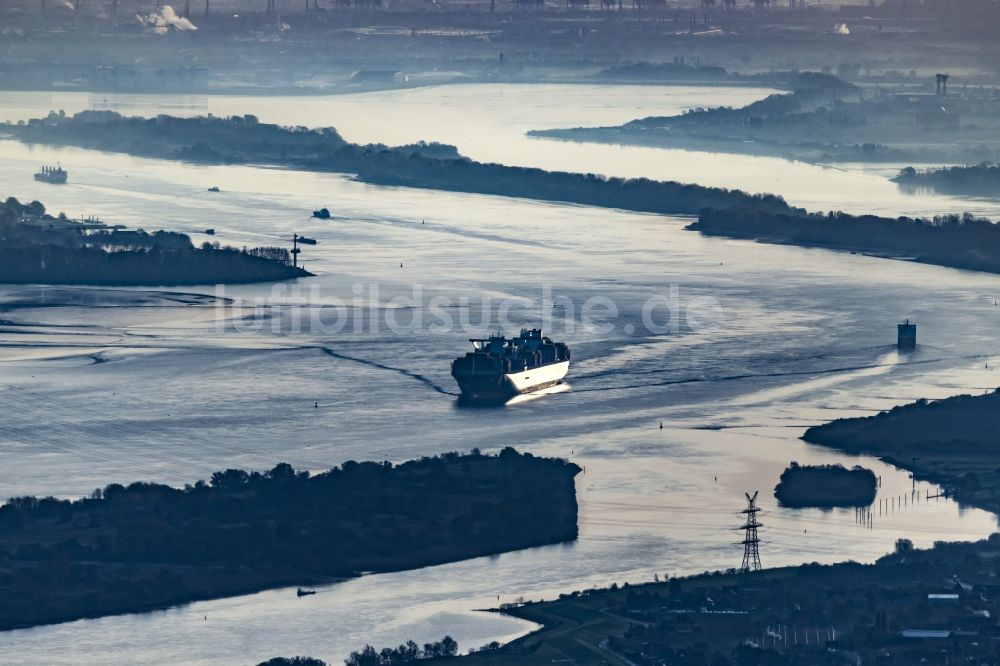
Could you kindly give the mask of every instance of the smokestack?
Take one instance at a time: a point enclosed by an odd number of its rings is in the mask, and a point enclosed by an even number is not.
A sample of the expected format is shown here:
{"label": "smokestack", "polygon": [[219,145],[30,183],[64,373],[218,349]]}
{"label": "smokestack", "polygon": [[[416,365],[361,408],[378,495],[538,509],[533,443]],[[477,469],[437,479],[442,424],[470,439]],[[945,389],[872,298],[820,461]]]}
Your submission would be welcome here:
{"label": "smokestack", "polygon": [[190,14],[190,0],[185,0],[185,5],[184,12],[183,14],[184,18],[189,18]]}
{"label": "smokestack", "polygon": [[210,0],[205,0],[205,13],[206,17],[209,14],[210,10]]}
{"label": "smokestack", "polygon": [[936,96],[947,97],[947,86],[948,74],[944,74],[938,73],[936,76]]}

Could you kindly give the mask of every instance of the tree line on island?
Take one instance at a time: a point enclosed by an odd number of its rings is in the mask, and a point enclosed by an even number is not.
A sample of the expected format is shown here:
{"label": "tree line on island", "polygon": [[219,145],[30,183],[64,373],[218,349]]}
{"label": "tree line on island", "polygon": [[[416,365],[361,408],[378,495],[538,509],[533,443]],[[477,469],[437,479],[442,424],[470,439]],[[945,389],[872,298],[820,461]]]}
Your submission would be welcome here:
{"label": "tree line on island", "polygon": [[[997,131],[1000,127],[1000,116],[995,105],[966,95],[952,96],[945,101],[939,96],[880,89],[864,90],[835,76],[817,72],[801,72],[788,75],[783,82],[765,74],[759,83],[791,88],[791,92],[776,93],[737,108],[726,106],[688,109],[678,115],[641,117],[617,126],[548,129],[532,130],[529,135],[574,141],[681,148],[743,154],[773,156],[812,162],[964,162],[995,161],[1000,153]],[[651,67],[623,67],[626,77],[629,71]],[[921,78],[922,85],[930,85],[932,77]],[[674,64],[667,69],[684,69]]]}
{"label": "tree line on island", "polygon": [[996,273],[1000,272],[1000,226],[985,218],[968,213],[937,216],[931,219],[905,217],[891,218],[869,215],[853,215],[846,213],[763,212],[747,208],[727,209],[710,208],[702,211],[697,221],[686,227],[704,234],[806,246],[821,247],[909,259],[924,263]]}
{"label": "tree line on island", "polygon": [[69,220],[63,213],[53,216],[47,213],[44,205],[37,201],[23,204],[11,196],[0,205],[0,283],[36,284],[133,285],[179,285],[250,282],[280,280],[311,275],[307,271],[293,266],[289,249],[278,247],[237,248],[206,242],[197,248],[186,234],[161,230],[150,233],[143,230],[106,229]]}
{"label": "tree line on island", "polygon": [[458,643],[449,636],[445,636],[442,640],[426,644],[421,648],[412,640],[395,648],[388,647],[378,650],[370,645],[366,645],[362,650],[353,652],[349,656],[345,661],[345,666],[399,666],[427,659],[438,659],[458,656]]}
{"label": "tree line on island", "polygon": [[877,494],[878,478],[872,470],[857,465],[849,469],[839,464],[825,465],[802,465],[793,461],[783,472],[773,493],[780,505],[787,507],[805,508],[862,507],[872,504]]}
{"label": "tree line on island", "polygon": [[895,466],[910,470],[916,478],[936,483],[941,487],[940,494],[953,497],[964,503],[1000,513],[1000,469],[994,464],[1000,448],[996,433],[1000,425],[1000,389],[980,395],[961,395],[939,400],[922,399],[869,416],[839,419],[807,429],[802,438],[806,441],[857,454],[877,455]]}
{"label": "tree line on island", "polygon": [[580,468],[563,460],[540,458],[508,448],[496,455],[450,453],[400,464],[350,461],[318,475],[280,464],[265,473],[231,469],[214,473],[210,480],[179,488],[153,483],[111,484],[75,501],[52,498],[14,497],[0,508],[0,590],[0,629],[136,610],[287,585],[308,584],[352,577],[363,571],[401,570],[575,539],[578,531],[574,479]]}
{"label": "tree line on island", "polygon": [[[311,129],[262,123],[254,116],[176,118],[167,115],[152,118],[128,117],[109,111],[89,111],[70,116],[51,114],[45,118],[0,126],[26,143],[65,144],[152,157],[235,164],[264,163],[299,169],[352,173],[361,181],[378,184],[506,196],[607,207],[660,214],[698,214],[698,220],[686,228],[707,234],[886,255],[964,269],[1000,272],[1000,229],[989,220],[969,214],[940,216],[930,219],[847,214],[842,212],[812,213],[789,205],[779,196],[640,178],[619,178],[476,162],[460,156],[454,147],[435,143],[420,143],[392,148],[379,144],[359,145],[346,142],[333,128]],[[818,75],[800,78],[798,96],[850,95],[853,87]],[[780,115],[780,105],[798,104],[797,96],[772,96],[754,104]],[[715,109],[691,114],[690,122],[705,117],[733,118],[736,123],[740,114],[732,110]]]}
{"label": "tree line on island", "polygon": [[254,116],[180,118],[162,115],[153,118],[127,117],[111,111],[85,111],[72,116],[56,115],[0,127],[26,143],[61,144],[159,158],[221,164],[270,164],[305,170],[351,173],[364,182],[461,192],[498,195],[603,206],[662,214],[694,214],[706,206],[746,206],[763,210],[786,211],[790,207],[777,195],[750,195],[742,191],[646,179],[610,178],[594,174],[561,172],[472,161],[461,156],[453,146],[425,142],[392,148],[379,144],[358,145],[346,142],[334,128],[311,129],[262,123]]}
{"label": "tree line on island", "polygon": [[[458,643],[447,634],[442,640],[426,643],[422,647],[412,640],[395,648],[387,647],[380,650],[368,644],[362,650],[352,652],[344,662],[346,666],[401,666],[429,659],[444,659],[458,656]],[[300,657],[276,657],[261,663],[257,666],[327,666],[326,662],[315,658],[298,656]],[[497,649],[499,643],[493,643],[483,649]]]}
{"label": "tree line on island", "polygon": [[912,166],[904,168],[891,180],[907,188],[919,189],[924,188],[948,194],[994,197],[1000,196],[1000,165],[986,162],[975,165],[944,167],[937,169],[918,170]]}

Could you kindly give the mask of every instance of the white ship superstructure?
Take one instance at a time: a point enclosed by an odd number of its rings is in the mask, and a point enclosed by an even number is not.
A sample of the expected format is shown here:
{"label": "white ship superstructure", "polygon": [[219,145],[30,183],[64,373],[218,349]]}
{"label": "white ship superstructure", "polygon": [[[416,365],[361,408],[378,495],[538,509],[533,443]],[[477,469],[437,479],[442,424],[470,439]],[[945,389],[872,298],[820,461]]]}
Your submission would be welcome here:
{"label": "white ship superstructure", "polygon": [[503,399],[557,385],[569,373],[570,351],[567,345],[542,336],[541,329],[523,329],[518,337],[509,339],[501,335],[495,335],[482,339],[471,339],[475,350],[455,360],[452,365],[452,374],[466,398],[491,400]]}

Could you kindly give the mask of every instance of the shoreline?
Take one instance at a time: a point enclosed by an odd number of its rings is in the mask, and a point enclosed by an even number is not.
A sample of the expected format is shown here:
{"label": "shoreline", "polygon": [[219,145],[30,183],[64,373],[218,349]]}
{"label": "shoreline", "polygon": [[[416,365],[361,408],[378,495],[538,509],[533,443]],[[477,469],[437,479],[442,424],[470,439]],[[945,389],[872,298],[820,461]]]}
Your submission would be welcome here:
{"label": "shoreline", "polygon": [[550,85],[564,86],[573,85],[611,87],[632,86],[657,87],[702,87],[783,89],[775,82],[745,81],[683,80],[605,80],[592,75],[581,78],[566,77],[508,80],[482,79],[465,78],[461,79],[411,83],[404,85],[359,85],[355,88],[343,87],[311,88],[298,86],[292,87],[214,87],[206,89],[172,90],[168,91],[136,89],[132,90],[93,88],[26,88],[20,87],[0,88],[1,92],[12,93],[81,94],[100,94],[122,96],[182,96],[186,97],[205,96],[263,97],[278,96],[307,98],[371,93],[398,92],[448,86],[483,85],[537,86]]}
{"label": "shoreline", "polygon": [[[707,207],[742,208],[784,212],[801,212],[776,195],[669,181],[598,176],[579,172],[557,171],[476,161],[461,156],[453,146],[421,143],[395,147],[353,144],[343,139],[334,128],[312,129],[305,133],[270,123],[261,123],[255,118],[174,117],[165,115],[154,119],[123,116],[110,110],[31,120],[25,125],[0,124],[0,131],[27,145],[65,146],[172,161],[224,165],[269,165],[279,168],[313,172],[348,174],[358,181],[374,185],[408,187],[425,190],[481,194],[611,208],[664,215],[695,214]],[[170,126],[171,134],[163,134],[160,126]],[[248,143],[256,148],[244,150]]]}
{"label": "shoreline", "polygon": [[726,209],[702,209],[697,220],[684,228],[708,236],[745,240],[769,244],[821,249],[977,272],[1000,274],[1000,263],[991,256],[990,249],[1000,242],[1000,227],[987,218],[978,218],[969,213],[937,216],[932,219],[901,217],[893,218],[870,215],[852,215],[841,212],[797,214],[765,213],[730,208]]}
{"label": "shoreline", "polygon": [[118,227],[111,229],[70,220],[61,212],[57,217],[48,213],[40,201],[23,204],[14,197],[8,197],[0,206],[0,232],[4,236],[0,248],[0,285],[24,285],[134,287],[177,287],[203,285],[270,283],[311,276],[310,272],[296,265],[293,253],[283,247],[265,246],[240,249],[206,241],[197,247],[188,234],[163,230],[149,232]]}
{"label": "shoreline", "polygon": [[912,166],[908,166],[890,180],[898,185],[905,191],[928,191],[939,194],[979,198],[986,201],[997,201],[1000,197],[1000,166],[979,164],[974,166],[966,165],[946,168],[932,167],[918,171]]}
{"label": "shoreline", "polygon": [[264,592],[308,586],[324,586],[347,582],[361,576],[335,578],[288,581],[277,583],[251,584],[235,593],[213,594],[202,596],[193,596],[174,601],[137,606],[110,612],[97,612],[80,614],[34,623],[19,625],[0,625],[0,639],[9,632],[29,631],[33,629],[77,622],[128,615],[142,615],[165,611],[197,603],[229,598],[248,596]]}
{"label": "shoreline", "polygon": [[[992,441],[989,431],[994,403],[1000,403],[1000,389],[981,395],[958,395],[934,401],[922,400],[898,406],[873,416],[840,419],[808,428],[800,438],[807,443],[854,455],[869,455],[911,473],[915,479],[937,484],[942,487],[942,495],[973,508],[981,509],[1000,516],[1000,500],[993,491],[1000,489],[1000,472],[990,466]],[[963,438],[950,437],[957,421],[977,424],[978,430],[968,431]],[[900,441],[910,429],[910,441]]]}
{"label": "shoreline", "polygon": [[581,468],[563,459],[537,457],[508,448],[495,455],[447,453],[401,463],[351,461],[316,475],[281,463],[264,473],[230,469],[214,473],[210,480],[179,488],[147,482],[109,485],[75,501],[17,496],[0,507],[0,583],[9,593],[0,604],[0,632],[117,615],[150,612],[201,601],[244,596],[268,590],[344,582],[370,574],[405,572],[576,540],[579,534],[575,479]]}
{"label": "shoreline", "polygon": [[[585,646],[607,658],[609,654],[615,658],[611,663],[626,666],[633,664],[625,656],[610,649],[608,637],[599,642],[592,640],[596,631],[627,631],[637,620],[603,610],[590,621],[582,620],[580,607],[601,608],[600,600],[611,600],[626,590],[655,590],[666,593],[670,583],[643,581],[620,588],[616,584],[611,587],[583,589],[548,600],[529,601],[517,606],[504,606],[491,611],[540,625],[538,629],[489,653],[476,653],[462,657],[470,666],[505,664],[542,664],[539,654],[559,650],[553,644],[562,645],[571,641]],[[715,587],[729,585],[739,588],[767,580],[772,587],[814,584],[823,578],[845,574],[849,577],[869,576],[878,587],[883,576],[893,576],[908,561],[898,548],[867,565],[848,560],[828,565],[809,563],[765,569],[748,579],[732,570],[683,576],[673,579],[685,587],[703,584]],[[880,416],[865,416],[837,420],[808,428],[800,438],[810,445],[850,455],[869,455],[899,469],[911,472],[914,479],[942,485],[941,495],[967,507],[984,510],[1000,518],[1000,501],[989,499],[988,493],[994,487],[984,482],[986,497],[962,490],[962,477],[929,465],[919,465],[922,456],[907,457],[902,451],[889,452],[865,445],[834,444],[827,438],[820,438],[808,433],[841,422],[871,422]],[[934,561],[942,550],[956,550],[978,559],[980,552],[994,550],[998,543],[996,532],[990,537],[978,541],[937,543],[930,549],[910,551],[917,561],[908,566],[919,566],[919,562]],[[1000,402],[1000,389],[984,396],[957,396],[937,401],[920,401],[897,407],[883,414],[909,409],[933,409],[932,405],[950,401],[973,400]],[[961,461],[963,453],[954,451],[955,447],[945,447],[941,459],[947,462]],[[561,612],[564,606],[574,608],[573,613]],[[974,460],[969,466],[976,470]]]}
{"label": "shoreline", "polygon": [[[573,541],[560,541],[556,542],[524,546],[519,548],[486,552],[466,558],[441,562],[432,562],[412,567],[380,569],[362,572],[349,576],[322,576],[295,578],[270,582],[251,583],[235,592],[190,596],[174,601],[141,605],[111,612],[99,612],[80,614],[34,623],[14,625],[0,625],[0,639],[9,632],[17,632],[69,623],[128,615],[143,615],[192,605],[196,603],[250,596],[265,592],[275,592],[285,589],[294,592],[299,588],[310,587],[328,587],[357,580],[363,577],[417,571],[421,569],[454,564],[480,558],[491,558],[510,553],[515,553],[571,543]],[[530,620],[499,609],[487,608],[469,608],[468,613],[509,614],[517,619]],[[518,639],[526,638],[543,627],[538,623],[534,622],[537,626]]]}
{"label": "shoreline", "polygon": [[592,143],[617,146],[651,148],[778,159],[815,165],[863,163],[873,165],[909,163],[930,165],[957,160],[960,156],[951,153],[925,154],[903,152],[885,153],[865,153],[852,146],[843,146],[849,152],[831,153],[820,148],[813,149],[802,146],[788,146],[760,140],[737,142],[731,138],[702,136],[683,133],[669,134],[639,129],[629,129],[619,127],[606,127],[530,130],[527,134],[532,137],[587,145]]}

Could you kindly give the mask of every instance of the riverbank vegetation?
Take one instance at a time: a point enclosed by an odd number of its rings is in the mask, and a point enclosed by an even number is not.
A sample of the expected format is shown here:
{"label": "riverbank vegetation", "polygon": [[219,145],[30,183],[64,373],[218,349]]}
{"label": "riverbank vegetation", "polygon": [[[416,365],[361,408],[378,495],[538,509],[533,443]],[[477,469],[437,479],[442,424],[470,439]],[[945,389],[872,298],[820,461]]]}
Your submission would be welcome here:
{"label": "riverbank vegetation", "polygon": [[747,209],[706,209],[701,212],[698,220],[687,227],[704,234],[813,247],[821,247],[912,260],[925,263],[964,269],[1000,273],[1000,227],[989,220],[971,214],[938,216],[930,220],[910,217],[889,218],[870,215],[852,215],[840,212],[820,213],[765,213]]}
{"label": "riverbank vegetation", "polygon": [[[987,220],[969,215],[949,215],[928,220],[849,215],[844,213],[811,213],[792,207],[776,196],[646,179],[628,179],[481,163],[463,158],[450,146],[421,143],[392,149],[379,145],[359,146],[345,142],[334,129],[290,128],[261,123],[251,116],[224,118],[125,117],[113,112],[84,112],[71,117],[57,115],[6,127],[25,142],[62,143],[170,159],[183,159],[222,163],[270,163],[292,168],[353,173],[362,181],[379,184],[517,197],[582,204],[662,214],[699,214],[699,220],[688,227],[709,234],[833,248],[902,258],[965,269],[1000,272],[1000,229]],[[810,94],[827,94],[843,85],[831,77],[814,79],[799,78]],[[782,106],[785,96],[760,101],[762,107]],[[730,116],[730,112],[704,111],[708,115]]]}
{"label": "riverbank vegetation", "polygon": [[752,195],[740,191],[645,179],[625,179],[477,162],[461,157],[454,147],[429,142],[391,148],[381,145],[358,145],[345,142],[333,128],[310,129],[261,123],[253,116],[180,118],[167,116],[152,118],[126,117],[111,111],[89,111],[70,116],[54,114],[22,124],[0,125],[1,129],[28,143],[71,145],[150,157],[222,164],[266,164],[306,170],[350,173],[367,183],[576,203],[663,214],[694,214],[704,207],[742,207],[770,211],[794,211],[778,195]]}
{"label": "riverbank vegetation", "polygon": [[531,131],[531,135],[578,141],[614,143],[782,157],[797,160],[827,162],[978,162],[1000,158],[1000,95],[981,90],[945,96],[933,94],[935,80],[928,76],[917,89],[911,86],[892,91],[877,88],[867,92],[834,76],[807,71],[789,82],[792,92],[773,95],[740,108],[721,107],[692,109],[680,115],[639,118],[619,126]]}
{"label": "riverbank vegetation", "polygon": [[793,461],[782,473],[774,494],[780,504],[787,507],[817,507],[821,508],[844,507],[862,507],[870,505],[876,499],[878,479],[871,470],[858,466],[848,469],[839,464],[835,465],[802,466]]}
{"label": "riverbank vegetation", "polygon": [[995,465],[1000,448],[996,434],[1000,427],[1000,389],[984,395],[963,395],[935,401],[922,400],[896,407],[873,416],[841,419],[809,428],[802,437],[805,441],[849,452],[879,456],[895,465],[911,470],[917,478],[940,484],[946,493],[964,503],[1000,513],[1000,469]]}
{"label": "riverbank vegetation", "polygon": [[992,197],[1000,197],[1000,165],[989,163],[982,163],[977,165],[944,167],[939,169],[918,170],[913,167],[905,167],[892,180],[906,189],[928,189],[947,194]]}
{"label": "riverbank vegetation", "polygon": [[995,659],[996,616],[1000,611],[1000,587],[995,583],[1000,559],[1000,534],[976,543],[939,543],[929,550],[918,550],[905,538],[898,540],[895,551],[872,564],[849,562],[825,566],[814,563],[795,567],[767,569],[749,575],[731,570],[644,584],[629,584],[562,595],[556,600],[507,607],[505,613],[544,625],[540,630],[497,650],[460,657],[460,663],[469,666],[537,666],[559,663],[630,665],[679,664],[722,666],[768,665],[809,666],[816,664],[869,663],[910,664],[931,663],[992,663]]}
{"label": "riverbank vegetation", "polygon": [[[670,663],[726,665],[758,664],[877,663],[988,663],[995,660],[996,617],[1000,617],[1000,533],[975,543],[936,543],[928,550],[917,550],[909,539],[898,538],[894,552],[869,565],[849,562],[825,566],[816,563],[744,574],[732,569],[697,576],[563,594],[558,600],[506,606],[502,612],[543,625],[542,629],[497,650],[461,658],[468,666],[539,665],[569,658],[577,663],[643,664]],[[981,396],[964,395],[936,401],[921,400],[867,417],[840,419],[808,429],[802,439],[851,453],[874,455],[913,472],[916,478],[936,482],[960,502],[995,512],[1000,511],[1000,470],[995,466],[1000,447],[995,434],[1000,426],[1000,389]],[[874,474],[866,470],[866,486],[870,489]]]}
{"label": "riverbank vegetation", "polygon": [[294,267],[288,249],[277,247],[234,248],[215,243],[205,243],[196,248],[187,235],[175,232],[111,229],[71,221],[61,214],[53,218],[39,201],[23,204],[14,198],[9,198],[0,205],[0,283],[133,286],[138,285],[184,285],[256,282],[282,280],[312,275],[303,269]]}
{"label": "riverbank vegetation", "polygon": [[81,618],[150,609],[194,600],[245,593],[267,588],[330,581],[355,576],[361,572],[403,570],[575,539],[578,531],[574,478],[580,467],[559,459],[538,458],[507,448],[496,456],[451,453],[400,464],[350,461],[316,476],[283,463],[264,473],[231,469],[214,473],[210,479],[180,488],[151,483],[111,484],[78,501],[16,496],[0,508],[0,614],[0,630]]}
{"label": "riverbank vegetation", "polygon": [[400,666],[430,659],[444,659],[458,656],[458,643],[449,636],[445,636],[442,640],[428,643],[421,647],[412,640],[395,648],[387,647],[379,650],[370,645],[366,645],[362,650],[353,652],[349,656],[345,661],[345,666]]}

